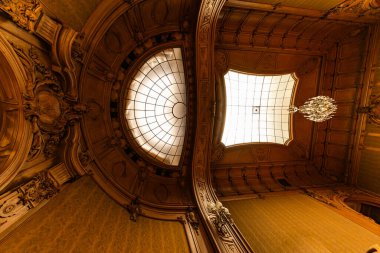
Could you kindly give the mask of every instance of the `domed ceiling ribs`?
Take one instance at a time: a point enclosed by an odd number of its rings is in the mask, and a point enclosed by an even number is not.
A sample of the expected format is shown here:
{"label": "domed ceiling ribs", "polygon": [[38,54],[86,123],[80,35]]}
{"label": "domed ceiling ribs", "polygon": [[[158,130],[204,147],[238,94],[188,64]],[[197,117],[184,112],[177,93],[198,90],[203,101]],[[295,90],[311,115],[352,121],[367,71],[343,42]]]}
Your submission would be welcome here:
{"label": "domed ceiling ribs", "polygon": [[[114,12],[98,14],[104,19],[102,24],[98,23],[99,27],[94,26],[88,33],[91,38],[85,36],[82,41],[81,47],[86,53],[83,59],[80,84],[80,99],[88,106],[88,112],[84,115],[82,128],[86,145],[81,149],[91,156],[87,165],[86,170],[91,172],[96,181],[116,200],[123,205],[130,205],[132,200],[138,197],[138,202],[141,207],[142,215],[155,217],[154,210],[163,209],[175,212],[182,212],[193,205],[191,199],[189,172],[188,168],[191,164],[192,150],[191,150],[194,131],[194,69],[192,36],[190,32],[192,23],[183,18],[195,11],[196,6],[193,1],[182,0],[175,3],[165,15],[158,14],[160,8],[166,9],[167,1],[157,4],[152,1],[144,1],[121,5],[115,3]],[[184,140],[182,157],[177,166],[166,165],[161,162],[156,162],[134,142],[133,137],[130,133],[130,126],[126,122],[126,101],[129,87],[133,85],[130,77],[135,76],[141,66],[153,56],[159,52],[165,51],[170,48],[178,48],[182,54],[184,74],[182,74],[186,82],[186,90],[182,90],[187,107],[186,111],[180,110],[172,113],[186,120],[186,136]],[[142,17],[154,13],[158,23]],[[186,116],[180,114],[186,112]]]}
{"label": "domed ceiling ribs", "polygon": [[2,77],[0,81],[0,167],[0,190],[4,189],[12,180],[16,175],[22,165],[25,161],[31,145],[32,140],[30,127],[23,114],[22,94],[25,88],[25,84],[28,83],[26,73],[22,64],[14,52],[12,47],[4,37],[0,34],[0,58],[2,63],[2,67],[0,73]]}

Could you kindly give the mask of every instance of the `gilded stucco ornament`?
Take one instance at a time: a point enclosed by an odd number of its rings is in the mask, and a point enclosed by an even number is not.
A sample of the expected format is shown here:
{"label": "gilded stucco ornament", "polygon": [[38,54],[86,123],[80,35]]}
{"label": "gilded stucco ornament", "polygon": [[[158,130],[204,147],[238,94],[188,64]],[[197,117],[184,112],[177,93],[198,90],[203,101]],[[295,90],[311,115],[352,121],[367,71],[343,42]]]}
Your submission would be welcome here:
{"label": "gilded stucco ornament", "polygon": [[39,172],[35,176],[25,183],[1,195],[0,196],[0,235],[9,232],[8,228],[23,217],[32,209],[47,201],[58,193],[61,186],[73,178],[72,177],[67,168],[62,162],[46,171]]}
{"label": "gilded stucco ornament", "polygon": [[227,227],[229,225],[230,225],[234,224],[233,220],[229,211],[226,207],[224,207],[220,201],[216,201],[215,203],[211,202],[207,202],[207,210],[209,214],[209,217],[215,226],[215,227],[220,235],[224,237],[229,237],[229,233]]}
{"label": "gilded stucco ornament", "polygon": [[37,205],[42,201],[50,198],[54,196],[58,192],[58,188],[54,184],[54,183],[50,178],[46,172],[41,172],[34,177],[31,181],[24,185],[20,187],[19,191],[22,193],[19,197],[20,200],[24,205],[29,204],[33,206],[33,207]]}
{"label": "gilded stucco ornament", "polygon": [[86,105],[73,102],[67,99],[63,90],[62,83],[54,73],[47,66],[43,64],[39,57],[36,49],[32,47],[28,51],[13,44],[14,49],[22,62],[28,74],[28,82],[26,85],[26,90],[23,95],[24,97],[24,115],[26,119],[30,121],[32,127],[33,139],[32,145],[28,156],[28,160],[33,160],[42,152],[48,157],[54,156],[57,148],[65,134],[69,125],[79,120],[84,112],[86,112]]}
{"label": "gilded stucco ornament", "polygon": [[331,9],[324,15],[326,17],[335,14],[345,15],[346,14],[351,15],[355,15],[359,17],[364,16],[375,16],[379,14],[380,10],[380,1],[378,0],[346,0]]}
{"label": "gilded stucco ornament", "polygon": [[0,9],[7,13],[17,25],[24,29],[28,31],[35,31],[35,25],[38,20],[43,13],[42,8],[38,0],[0,0]]}

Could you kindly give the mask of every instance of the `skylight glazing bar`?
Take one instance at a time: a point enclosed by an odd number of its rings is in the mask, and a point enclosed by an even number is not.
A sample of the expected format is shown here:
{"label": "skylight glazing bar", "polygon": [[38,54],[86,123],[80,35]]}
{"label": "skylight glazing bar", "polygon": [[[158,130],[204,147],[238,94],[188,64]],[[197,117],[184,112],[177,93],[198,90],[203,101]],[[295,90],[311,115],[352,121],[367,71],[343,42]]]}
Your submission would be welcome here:
{"label": "skylight glazing bar", "polygon": [[226,118],[222,141],[226,146],[243,143],[258,142],[270,142],[282,144],[286,143],[289,138],[289,124],[290,116],[288,111],[291,101],[293,89],[296,81],[292,74],[267,76],[259,75],[250,75],[230,70],[225,76],[226,94]]}

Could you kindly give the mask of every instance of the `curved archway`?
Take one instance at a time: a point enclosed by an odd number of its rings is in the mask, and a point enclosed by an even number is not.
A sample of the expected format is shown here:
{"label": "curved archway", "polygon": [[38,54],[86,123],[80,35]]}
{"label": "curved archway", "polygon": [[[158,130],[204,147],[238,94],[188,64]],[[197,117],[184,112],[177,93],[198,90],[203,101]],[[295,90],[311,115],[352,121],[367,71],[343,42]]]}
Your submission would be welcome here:
{"label": "curved archway", "polygon": [[24,117],[22,95],[24,89],[27,82],[26,74],[23,66],[14,51],[12,47],[4,37],[0,33],[0,60],[1,64],[0,73],[1,78],[0,81],[0,190],[4,189],[16,175],[19,169],[26,159],[28,154],[32,139],[30,127]]}

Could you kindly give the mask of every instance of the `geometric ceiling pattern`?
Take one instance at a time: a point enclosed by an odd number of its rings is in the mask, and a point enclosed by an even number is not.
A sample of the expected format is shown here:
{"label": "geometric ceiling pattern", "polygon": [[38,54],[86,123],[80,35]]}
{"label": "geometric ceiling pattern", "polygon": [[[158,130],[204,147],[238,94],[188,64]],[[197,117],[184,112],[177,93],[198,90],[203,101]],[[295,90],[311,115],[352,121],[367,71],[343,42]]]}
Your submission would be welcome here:
{"label": "geometric ceiling pattern", "polygon": [[226,93],[226,117],[222,141],[226,146],[246,143],[257,142],[261,143],[265,142],[282,144],[286,144],[289,140],[289,133],[291,116],[289,110],[294,92],[296,79],[293,74],[277,75],[253,75],[236,72],[231,70],[224,76]]}
{"label": "geometric ceiling pattern", "polygon": [[147,61],[138,71],[134,77],[127,92],[125,111],[125,115],[128,125],[129,130],[134,139],[143,150],[152,157],[159,161],[169,165],[177,166],[180,160],[185,136],[186,118],[186,93],[185,80],[181,52],[181,48],[170,48],[162,51],[156,54]]}

